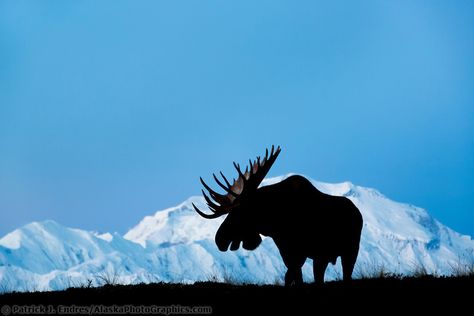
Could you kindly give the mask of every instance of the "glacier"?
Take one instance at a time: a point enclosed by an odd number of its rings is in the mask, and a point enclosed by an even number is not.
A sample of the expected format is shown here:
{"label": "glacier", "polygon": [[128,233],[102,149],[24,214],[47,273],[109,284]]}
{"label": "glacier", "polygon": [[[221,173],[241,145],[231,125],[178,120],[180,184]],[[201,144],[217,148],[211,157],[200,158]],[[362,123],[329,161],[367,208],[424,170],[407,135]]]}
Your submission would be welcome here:
{"label": "glacier", "polygon": [[[234,252],[220,252],[214,242],[214,235],[224,217],[211,220],[204,219],[194,212],[191,202],[201,209],[206,209],[204,198],[197,196],[188,199],[178,206],[159,211],[144,218],[123,236],[117,233],[98,233],[63,226],[52,220],[31,223],[15,230],[0,239],[0,292],[13,291],[37,291],[56,290],[81,286],[98,286],[108,283],[128,284],[158,282],[173,282],[218,281],[242,283],[282,284],[286,269],[271,238],[263,238],[262,244],[254,251],[238,250]],[[318,189],[328,194],[348,197],[360,210],[364,219],[360,250],[353,277],[357,278],[383,273],[406,275],[423,272],[444,275],[450,275],[464,258],[471,258],[474,254],[474,240],[469,236],[459,234],[430,216],[426,210],[412,205],[392,201],[377,190],[355,185],[349,182],[333,184],[310,180]],[[335,266],[330,265],[325,276],[326,281],[340,279],[342,275],[339,258]],[[305,282],[312,282],[312,266],[309,258],[303,268]],[[266,179],[261,185],[267,185],[278,182],[292,174]],[[290,217],[292,210],[287,210]]]}

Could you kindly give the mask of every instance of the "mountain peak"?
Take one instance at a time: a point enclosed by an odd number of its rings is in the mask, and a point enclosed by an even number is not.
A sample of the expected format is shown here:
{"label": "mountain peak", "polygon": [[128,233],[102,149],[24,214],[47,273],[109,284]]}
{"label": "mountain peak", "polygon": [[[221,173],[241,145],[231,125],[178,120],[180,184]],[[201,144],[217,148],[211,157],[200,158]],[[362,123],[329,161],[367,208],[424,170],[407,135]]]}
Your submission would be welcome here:
{"label": "mountain peak", "polygon": [[17,249],[21,247],[23,242],[31,236],[43,234],[48,231],[57,229],[62,226],[56,222],[52,220],[45,220],[43,221],[37,221],[29,223],[9,233],[0,239],[0,246],[11,249]]}
{"label": "mountain peak", "polygon": [[153,216],[147,216],[134,227],[127,232],[124,236],[125,239],[136,242],[144,247],[148,244],[157,245],[162,243],[173,244],[186,243],[190,241],[208,239],[214,237],[212,231],[217,229],[224,218],[219,218],[212,221],[203,221],[201,217],[193,210],[192,202],[198,207],[205,210],[207,206],[202,196],[193,196],[177,206],[156,212]]}

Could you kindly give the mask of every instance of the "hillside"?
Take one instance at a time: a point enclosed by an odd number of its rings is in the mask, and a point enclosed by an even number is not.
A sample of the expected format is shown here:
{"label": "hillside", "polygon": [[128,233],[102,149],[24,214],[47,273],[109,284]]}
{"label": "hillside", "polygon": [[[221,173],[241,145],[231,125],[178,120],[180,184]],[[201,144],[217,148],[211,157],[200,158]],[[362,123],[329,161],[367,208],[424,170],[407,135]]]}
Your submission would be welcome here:
{"label": "hillside", "polygon": [[193,285],[175,284],[157,284],[126,286],[114,286],[110,285],[98,288],[72,288],[64,291],[28,293],[13,293],[0,296],[0,306],[6,305],[10,308],[14,305],[34,305],[57,309],[59,305],[70,307],[100,308],[100,306],[113,306],[117,310],[145,305],[148,309],[154,306],[163,306],[167,308],[185,308],[199,306],[204,313],[211,308],[213,314],[234,314],[239,313],[252,314],[266,312],[286,312],[311,311],[315,314],[320,310],[336,312],[346,311],[370,313],[381,313],[388,310],[401,312],[414,311],[435,311],[447,307],[451,313],[471,307],[470,297],[474,291],[474,279],[470,277],[437,278],[425,276],[420,278],[390,278],[357,280],[347,284],[340,282],[330,282],[320,286],[306,284],[299,288],[288,288],[272,285],[237,285],[209,282],[197,283]]}

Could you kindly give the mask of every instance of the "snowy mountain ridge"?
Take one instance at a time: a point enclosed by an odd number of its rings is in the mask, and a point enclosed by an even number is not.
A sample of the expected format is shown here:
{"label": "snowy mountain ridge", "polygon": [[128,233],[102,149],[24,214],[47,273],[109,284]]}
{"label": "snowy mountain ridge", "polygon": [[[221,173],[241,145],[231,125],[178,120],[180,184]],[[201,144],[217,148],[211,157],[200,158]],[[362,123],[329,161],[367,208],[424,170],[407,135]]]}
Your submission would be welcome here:
{"label": "snowy mountain ridge", "polygon": [[[254,251],[219,252],[214,242],[214,235],[224,217],[208,220],[201,218],[193,209],[191,203],[195,203],[201,210],[206,208],[204,199],[200,197],[191,197],[180,205],[160,211],[144,218],[124,235],[107,233],[101,234],[65,227],[53,221],[33,222],[10,233],[0,239],[0,282],[5,290],[15,290],[19,291],[60,289],[87,284],[99,285],[112,278],[115,282],[124,283],[157,282],[189,282],[212,279],[259,283],[270,283],[281,282],[286,269],[271,238],[265,238],[260,246]],[[376,190],[357,186],[349,182],[330,184],[311,180],[317,188],[328,194],[345,196],[352,200],[360,210],[364,218],[361,245],[354,276],[376,269],[402,274],[409,274],[421,267],[429,272],[449,275],[462,256],[474,253],[474,241],[468,236],[460,235],[432,218],[424,209],[392,201]],[[327,281],[341,276],[340,260],[335,266],[329,266],[326,275]],[[305,281],[310,282],[312,278],[312,270],[307,261],[303,269]],[[264,180],[263,186],[281,181],[288,175]]]}

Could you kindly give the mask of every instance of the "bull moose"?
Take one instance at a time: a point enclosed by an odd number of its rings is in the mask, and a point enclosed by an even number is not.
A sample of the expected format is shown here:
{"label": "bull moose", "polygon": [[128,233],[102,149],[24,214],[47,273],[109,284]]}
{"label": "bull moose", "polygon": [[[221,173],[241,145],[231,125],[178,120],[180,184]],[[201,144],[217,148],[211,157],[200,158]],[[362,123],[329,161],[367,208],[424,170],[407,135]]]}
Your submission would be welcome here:
{"label": "bull moose", "polygon": [[221,171],[220,174],[225,184],[213,174],[214,180],[227,193],[221,194],[213,190],[200,178],[202,184],[209,193],[210,197],[202,190],[203,195],[212,214],[205,214],[193,204],[195,211],[204,218],[211,219],[228,214],[216,233],[215,241],[220,251],[237,250],[242,242],[243,249],[255,250],[262,241],[261,235],[268,236],[273,239],[287,268],[285,276],[285,285],[298,285],[303,283],[301,269],[307,258],[313,259],[314,283],[323,283],[325,271],[329,262],[335,265],[337,257],[341,257],[344,280],[350,280],[357,257],[363,221],[360,211],[348,198],[324,194],[314,187],[306,178],[297,175],[291,176],[276,184],[260,187],[259,186],[275,161],[281,150],[279,146],[275,149],[273,145],[269,156],[268,148],[264,158],[257,157],[256,161],[249,161],[249,166],[242,172],[239,164],[233,163],[239,177],[231,185]]}

